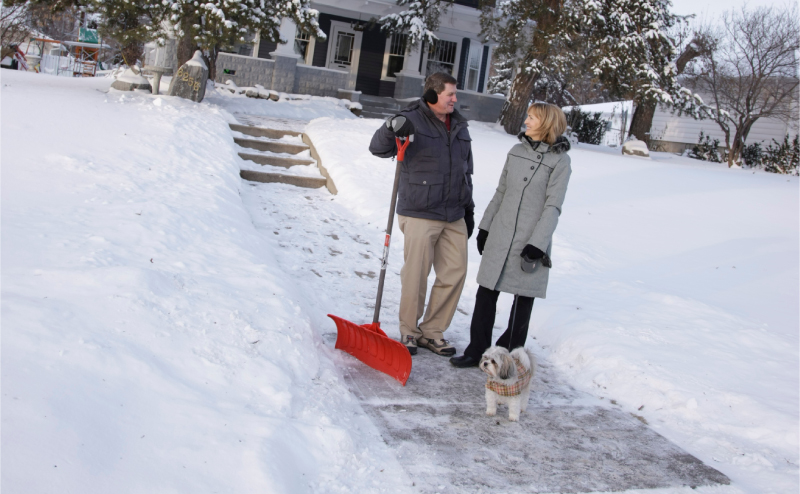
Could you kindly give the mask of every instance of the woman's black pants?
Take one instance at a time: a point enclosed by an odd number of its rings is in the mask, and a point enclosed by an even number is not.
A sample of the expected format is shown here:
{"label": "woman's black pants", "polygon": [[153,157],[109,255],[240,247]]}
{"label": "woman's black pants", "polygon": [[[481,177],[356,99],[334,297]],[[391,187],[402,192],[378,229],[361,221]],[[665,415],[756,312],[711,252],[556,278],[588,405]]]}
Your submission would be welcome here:
{"label": "woman's black pants", "polygon": [[[493,327],[495,320],[497,300],[500,292],[479,286],[476,297],[475,306],[472,317],[470,332],[470,343],[463,354],[479,359],[482,355],[491,345]],[[533,297],[517,296],[511,310],[507,329],[496,342],[497,346],[505,347],[510,350],[525,345],[534,299]]]}

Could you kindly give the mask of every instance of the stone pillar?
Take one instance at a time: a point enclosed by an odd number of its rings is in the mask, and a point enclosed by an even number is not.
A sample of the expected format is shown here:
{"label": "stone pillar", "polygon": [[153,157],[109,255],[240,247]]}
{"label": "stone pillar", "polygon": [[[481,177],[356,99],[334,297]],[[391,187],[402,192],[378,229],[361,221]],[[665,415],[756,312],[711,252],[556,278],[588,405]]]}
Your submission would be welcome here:
{"label": "stone pillar", "polygon": [[296,26],[292,20],[288,18],[283,18],[280,26],[279,33],[281,39],[287,41],[287,43],[279,43],[275,51],[270,53],[275,63],[273,73],[271,88],[272,90],[291,93],[294,87],[296,68],[299,57],[294,51],[294,44],[296,33]]}
{"label": "stone pillar", "polygon": [[422,57],[422,51],[420,45],[414,46],[407,46],[404,62],[403,70],[395,74],[396,78],[394,96],[395,99],[404,99],[422,96],[422,89],[424,81],[424,77],[420,74],[419,68]]}

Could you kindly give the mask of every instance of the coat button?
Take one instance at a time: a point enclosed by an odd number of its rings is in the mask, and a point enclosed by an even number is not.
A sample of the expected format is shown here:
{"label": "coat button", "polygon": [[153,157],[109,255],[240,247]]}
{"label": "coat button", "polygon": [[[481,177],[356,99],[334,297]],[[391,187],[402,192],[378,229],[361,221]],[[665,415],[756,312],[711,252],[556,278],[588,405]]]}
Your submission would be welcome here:
{"label": "coat button", "polygon": [[535,166],[531,166],[531,168],[530,166],[531,170],[534,170]]}
{"label": "coat button", "polygon": [[523,180],[526,181],[529,179],[526,177],[524,177]]}
{"label": "coat button", "polygon": [[423,184],[427,184],[427,182],[425,181],[423,181]]}

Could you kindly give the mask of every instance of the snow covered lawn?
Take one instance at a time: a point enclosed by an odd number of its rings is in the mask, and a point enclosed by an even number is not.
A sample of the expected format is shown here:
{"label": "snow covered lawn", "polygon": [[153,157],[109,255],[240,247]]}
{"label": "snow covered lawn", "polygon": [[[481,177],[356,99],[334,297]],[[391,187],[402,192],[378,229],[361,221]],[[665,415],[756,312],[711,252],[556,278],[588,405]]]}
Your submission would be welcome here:
{"label": "snow covered lawn", "polygon": [[[314,100],[274,103],[215,92],[200,105],[164,96],[108,91],[111,79],[71,79],[2,71],[2,489],[15,492],[403,492],[413,484],[341,379],[326,312],[367,323],[395,163],[370,156],[366,144],[381,121],[357,119],[337,103]],[[735,170],[656,153],[651,160],[626,157],[585,146],[571,152],[574,172],[553,250],[554,267],[548,299],[535,302],[529,347],[575,385],[642,417],[658,432],[732,479],[733,485],[706,492],[786,493],[798,491],[798,318],[799,198],[797,178]],[[236,112],[288,119],[313,119],[306,128],[340,192],[335,197],[318,190],[308,194],[309,208],[280,209],[291,188],[276,183],[251,194],[238,175],[242,163],[228,127]],[[495,188],[506,152],[516,140],[490,125],[473,123],[477,217],[481,216]],[[479,259],[472,239],[467,287],[449,335],[461,350],[466,345]],[[402,236],[394,231],[383,327],[394,336]],[[281,217],[279,235],[253,223],[272,210]],[[308,231],[330,226],[325,243],[307,246]],[[512,297],[501,297],[498,326],[506,321]],[[334,285],[323,278],[329,270],[342,275]]]}
{"label": "snow covered lawn", "polygon": [[4,493],[84,492],[215,492],[219,493],[401,491],[409,482],[339,378],[338,371],[319,349],[323,342],[310,325],[294,285],[287,282],[269,246],[255,229],[240,197],[239,159],[226,122],[234,119],[218,106],[138,93],[108,92],[111,79],[72,79],[2,71],[2,489]]}

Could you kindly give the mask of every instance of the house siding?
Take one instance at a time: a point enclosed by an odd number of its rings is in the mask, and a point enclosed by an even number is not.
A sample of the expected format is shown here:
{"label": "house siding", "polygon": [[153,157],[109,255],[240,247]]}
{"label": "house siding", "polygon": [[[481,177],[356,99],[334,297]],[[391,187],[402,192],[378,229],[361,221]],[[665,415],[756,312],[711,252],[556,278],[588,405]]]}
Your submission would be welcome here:
{"label": "house siding", "polygon": [[[678,143],[688,145],[693,145],[697,143],[701,131],[712,139],[719,139],[721,147],[725,144],[724,134],[717,124],[711,120],[698,120],[685,116],[680,116],[663,107],[659,107],[654,114],[650,136],[653,141]],[[769,144],[773,138],[782,139],[787,133],[792,133],[785,123],[773,118],[759,118],[752,127],[746,140],[746,144],[765,141]],[[731,129],[731,139],[735,129]]]}
{"label": "house siding", "polygon": [[362,33],[362,38],[358,72],[356,80],[356,90],[368,95],[380,96],[382,83],[381,78],[384,56],[386,49],[386,36],[381,32],[379,27],[376,25],[371,29],[365,29]]}

